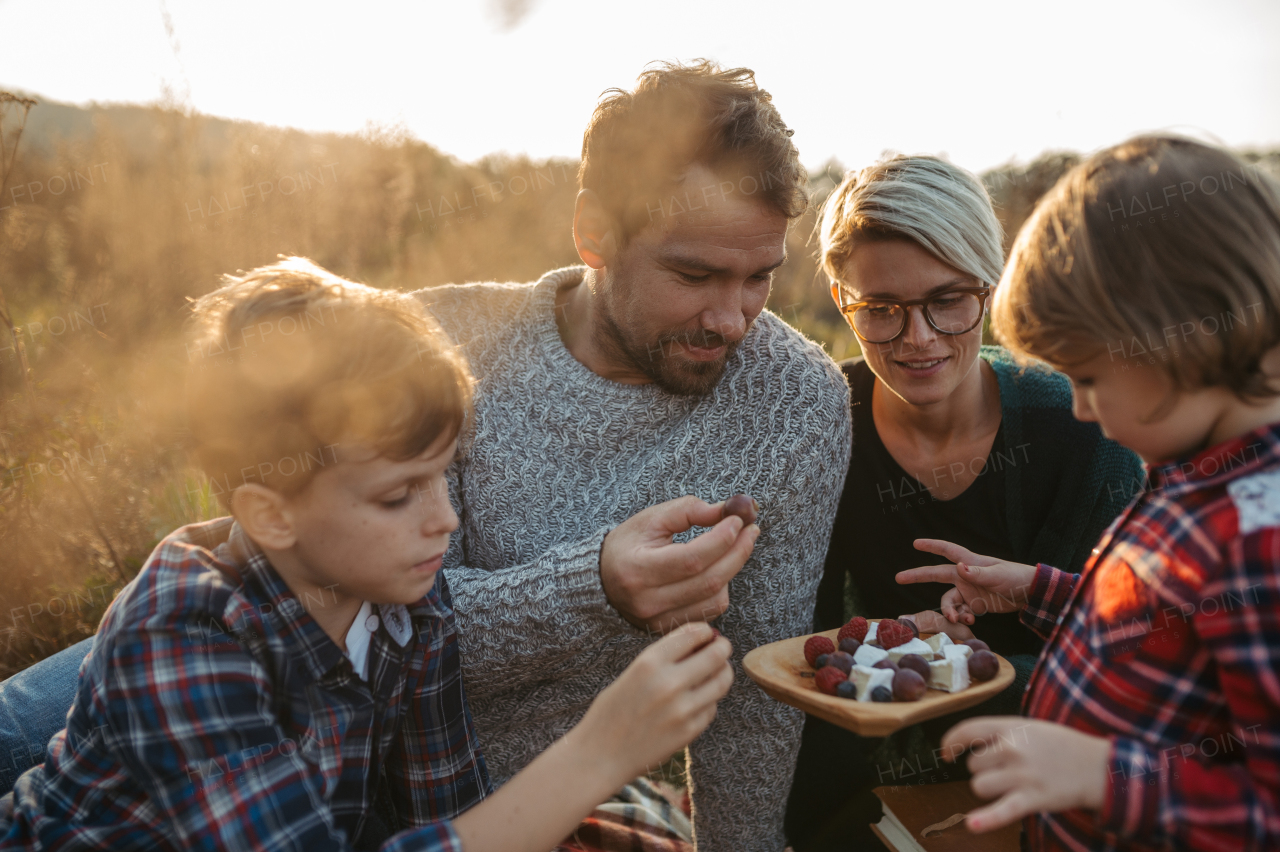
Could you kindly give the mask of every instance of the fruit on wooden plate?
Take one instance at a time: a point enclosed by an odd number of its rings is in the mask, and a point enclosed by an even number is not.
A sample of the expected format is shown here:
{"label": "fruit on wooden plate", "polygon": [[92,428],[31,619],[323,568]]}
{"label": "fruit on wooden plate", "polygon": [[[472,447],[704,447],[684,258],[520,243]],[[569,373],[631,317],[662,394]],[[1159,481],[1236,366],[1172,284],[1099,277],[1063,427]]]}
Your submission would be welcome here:
{"label": "fruit on wooden plate", "polygon": [[875,662],[872,666],[872,668],[883,669],[887,669],[895,672],[899,670],[899,665],[888,657]]}
{"label": "fruit on wooden plate", "polygon": [[994,678],[999,671],[999,660],[990,650],[977,650],[968,658],[968,667],[971,678],[976,681],[985,682]]}
{"label": "fruit on wooden plate", "polygon": [[846,637],[839,640],[838,646],[839,650],[849,654],[854,654],[861,645],[860,641],[851,637]]}
{"label": "fruit on wooden plate", "polygon": [[836,685],[836,693],[837,697],[853,700],[857,698],[857,687],[852,681],[846,680]]}
{"label": "fruit on wooden plate", "polygon": [[910,627],[896,620],[886,619],[879,622],[876,638],[882,648],[888,650],[916,638]]}
{"label": "fruit on wooden plate", "polygon": [[915,670],[926,682],[930,676],[929,660],[926,660],[924,656],[917,654],[905,654],[898,662],[899,670]]}
{"label": "fruit on wooden plate", "polygon": [[855,616],[840,629],[837,638],[842,640],[848,638],[856,639],[860,643],[865,642],[867,633],[869,628],[869,623],[865,617],[859,616]]}
{"label": "fruit on wooden plate", "polygon": [[818,670],[814,679],[818,690],[824,694],[835,695],[837,686],[848,679],[847,673],[833,666],[826,666]]}
{"label": "fruit on wooden plate", "polygon": [[984,640],[974,638],[958,643],[969,646],[974,652],[981,651],[989,651],[991,650],[988,644]]}
{"label": "fruit on wooden plate", "polygon": [[722,519],[732,515],[737,515],[743,520],[744,526],[755,523],[758,517],[759,505],[751,496],[743,494],[739,494],[731,497],[726,500],[722,509]]}
{"label": "fruit on wooden plate", "polygon": [[894,676],[892,687],[893,698],[898,701],[915,701],[920,699],[925,693],[927,689],[926,679],[913,669],[907,668],[900,668]]}
{"label": "fruit on wooden plate", "polygon": [[816,662],[819,655],[825,654],[829,654],[835,651],[835,645],[829,638],[822,636],[814,636],[807,640],[804,647],[804,656],[809,665],[817,668]]}
{"label": "fruit on wooden plate", "polygon": [[894,699],[891,689],[885,686],[877,686],[872,691],[871,700],[875,702],[890,702]]}
{"label": "fruit on wooden plate", "polygon": [[826,664],[840,669],[847,674],[852,668],[854,664],[854,657],[848,653],[837,651],[828,655]]}

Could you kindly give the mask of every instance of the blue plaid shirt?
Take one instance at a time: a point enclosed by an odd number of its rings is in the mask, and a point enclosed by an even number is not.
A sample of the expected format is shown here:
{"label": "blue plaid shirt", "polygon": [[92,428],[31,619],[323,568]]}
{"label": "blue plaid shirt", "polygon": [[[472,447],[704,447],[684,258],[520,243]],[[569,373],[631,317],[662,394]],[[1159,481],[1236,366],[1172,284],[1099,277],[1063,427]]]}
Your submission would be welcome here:
{"label": "blue plaid shirt", "polygon": [[443,575],[430,593],[412,606],[378,606],[379,624],[370,641],[367,684],[357,676],[343,652],[308,613],[326,601],[297,598],[232,518],[184,527],[161,541],[136,579],[112,602],[83,666],[67,728],[52,740],[44,764],[25,773],[0,804],[0,849],[55,849],[348,850],[366,825],[381,780],[395,814],[394,834],[379,849],[459,852],[461,847],[450,821],[492,791],[464,694],[454,620]]}

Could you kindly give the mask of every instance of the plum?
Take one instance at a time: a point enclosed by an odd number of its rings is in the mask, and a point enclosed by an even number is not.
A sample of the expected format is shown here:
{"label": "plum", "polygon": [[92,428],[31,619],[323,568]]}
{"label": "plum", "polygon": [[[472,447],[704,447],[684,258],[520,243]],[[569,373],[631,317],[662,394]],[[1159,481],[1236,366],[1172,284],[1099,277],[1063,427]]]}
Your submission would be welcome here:
{"label": "plum", "polygon": [[885,658],[873,664],[872,668],[881,669],[887,669],[897,672],[899,669],[899,665],[888,658]]}
{"label": "plum", "polygon": [[995,677],[999,669],[998,657],[988,650],[976,650],[968,659],[968,667],[971,680],[983,682],[988,681]]}
{"label": "plum", "polygon": [[900,617],[896,620],[910,628],[913,634],[913,638],[919,638],[920,634],[919,628],[913,619],[908,617]]}
{"label": "plum", "polygon": [[752,524],[757,520],[759,509],[758,503],[750,496],[743,494],[738,494],[727,499],[723,505],[722,514],[722,519],[731,515],[737,515],[743,520],[744,526]]}
{"label": "plum", "polygon": [[891,702],[893,699],[893,695],[889,687],[883,686],[877,686],[872,691],[871,700],[875,702]]}
{"label": "plum", "polygon": [[925,678],[918,672],[911,668],[901,668],[894,676],[892,684],[893,698],[898,701],[917,701],[926,693],[927,685]]}
{"label": "plum", "polygon": [[847,637],[840,640],[839,647],[840,651],[850,654],[854,654],[860,646],[861,644],[858,640],[851,637]]}
{"label": "plum", "polygon": [[838,651],[827,655],[826,665],[836,667],[848,674],[851,670],[854,664],[854,659],[852,655],[841,651]]}
{"label": "plum", "polygon": [[927,681],[930,676],[930,670],[929,663],[922,655],[916,654],[904,654],[899,661],[899,670],[913,670],[919,674]]}
{"label": "plum", "polygon": [[976,638],[963,641],[959,644],[968,645],[974,652],[983,651],[990,651],[990,646],[984,641]]}

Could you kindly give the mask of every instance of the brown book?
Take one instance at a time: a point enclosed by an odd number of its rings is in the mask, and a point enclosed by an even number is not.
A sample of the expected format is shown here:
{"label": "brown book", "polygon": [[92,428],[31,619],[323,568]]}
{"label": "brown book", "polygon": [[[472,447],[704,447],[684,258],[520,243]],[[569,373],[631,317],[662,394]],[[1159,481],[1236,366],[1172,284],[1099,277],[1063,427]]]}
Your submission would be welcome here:
{"label": "brown book", "polygon": [[1016,823],[996,831],[979,834],[972,834],[961,821],[939,832],[931,831],[927,839],[921,836],[922,830],[958,814],[965,814],[987,803],[972,792],[968,780],[936,784],[884,786],[873,791],[882,803],[884,817],[871,828],[888,848],[897,852],[1019,852],[1021,823]]}

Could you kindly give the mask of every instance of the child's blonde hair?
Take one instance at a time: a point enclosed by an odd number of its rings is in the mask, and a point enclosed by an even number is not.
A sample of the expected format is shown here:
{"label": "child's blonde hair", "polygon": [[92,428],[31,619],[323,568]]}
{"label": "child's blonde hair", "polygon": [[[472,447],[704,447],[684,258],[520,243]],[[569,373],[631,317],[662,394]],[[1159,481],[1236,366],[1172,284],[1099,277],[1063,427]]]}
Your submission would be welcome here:
{"label": "child's blonde hair", "polygon": [[439,441],[460,435],[471,404],[471,377],[463,360],[418,300],[397,292],[380,290],[343,279],[304,258],[291,257],[237,276],[225,276],[222,287],[195,302],[189,355],[188,414],[195,456],[225,504],[236,487],[254,481],[291,495],[303,489],[319,469],[336,461],[340,443],[356,441],[389,458],[409,460]]}
{"label": "child's blonde hair", "polygon": [[1098,153],[1069,172],[1042,199],[1016,239],[992,308],[992,329],[998,341],[1015,352],[1066,368],[1109,352],[1117,364],[1150,363],[1168,374],[1176,391],[1221,385],[1245,400],[1274,396],[1259,365],[1263,355],[1280,341],[1280,187],[1274,179],[1225,150],[1173,135],[1142,136]]}

